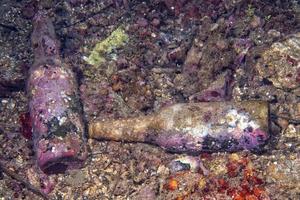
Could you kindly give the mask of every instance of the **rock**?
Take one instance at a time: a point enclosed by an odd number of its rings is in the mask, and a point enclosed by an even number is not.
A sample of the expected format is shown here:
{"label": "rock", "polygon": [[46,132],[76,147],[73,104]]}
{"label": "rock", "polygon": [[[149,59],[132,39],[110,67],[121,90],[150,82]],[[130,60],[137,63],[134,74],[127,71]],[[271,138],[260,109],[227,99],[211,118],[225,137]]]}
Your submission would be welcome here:
{"label": "rock", "polygon": [[260,76],[267,79],[272,82],[274,86],[279,88],[288,90],[290,89],[294,89],[300,86],[300,32],[292,35],[287,39],[281,42],[276,42],[268,49],[262,54],[262,57],[256,65],[256,69],[258,70]]}
{"label": "rock", "polygon": [[226,72],[225,72],[216,77],[216,80],[211,83],[208,88],[205,89],[200,92],[193,95],[189,97],[189,100],[193,100],[196,102],[200,101],[201,102],[205,102],[220,101],[229,100],[231,99],[232,83],[232,76],[230,72],[228,71]]}
{"label": "rock", "polygon": [[299,133],[297,133],[297,130],[295,125],[291,124],[289,125],[288,126],[284,133],[287,138],[297,138]]}

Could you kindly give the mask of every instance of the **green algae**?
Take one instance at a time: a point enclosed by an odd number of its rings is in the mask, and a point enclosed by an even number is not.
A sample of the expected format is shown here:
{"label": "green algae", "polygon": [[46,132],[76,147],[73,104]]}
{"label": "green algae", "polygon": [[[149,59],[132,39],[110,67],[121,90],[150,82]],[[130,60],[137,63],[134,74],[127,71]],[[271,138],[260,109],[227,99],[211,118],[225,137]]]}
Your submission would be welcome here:
{"label": "green algae", "polygon": [[104,63],[106,59],[105,60],[105,55],[109,54],[110,53],[115,49],[119,48],[123,46],[127,43],[129,39],[123,28],[120,27],[115,30],[105,39],[97,43],[93,49],[90,54],[85,60],[88,63],[95,66]]}

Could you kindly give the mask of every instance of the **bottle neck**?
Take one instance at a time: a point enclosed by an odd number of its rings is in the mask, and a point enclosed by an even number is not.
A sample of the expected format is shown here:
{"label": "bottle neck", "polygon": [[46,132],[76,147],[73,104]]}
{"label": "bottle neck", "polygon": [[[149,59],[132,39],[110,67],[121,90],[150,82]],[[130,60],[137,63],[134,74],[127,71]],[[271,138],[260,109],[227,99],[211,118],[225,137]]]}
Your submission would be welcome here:
{"label": "bottle neck", "polygon": [[154,121],[154,117],[150,115],[151,116],[145,116],[123,119],[115,120],[99,121],[93,122],[89,124],[89,135],[91,138],[100,139],[120,141],[137,142],[144,142],[145,140],[146,134],[148,129]]}

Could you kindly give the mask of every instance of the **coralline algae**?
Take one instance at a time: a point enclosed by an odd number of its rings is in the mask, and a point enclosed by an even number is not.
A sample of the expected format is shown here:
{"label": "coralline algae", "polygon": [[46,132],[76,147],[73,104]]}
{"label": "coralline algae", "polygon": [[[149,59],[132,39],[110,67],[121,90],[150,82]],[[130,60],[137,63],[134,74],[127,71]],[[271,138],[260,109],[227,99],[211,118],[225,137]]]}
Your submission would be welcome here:
{"label": "coralline algae", "polygon": [[128,40],[129,40],[128,36],[125,32],[121,27],[119,27],[111,33],[112,34],[102,41],[101,41],[95,45],[95,46],[88,57],[84,57],[84,59],[88,64],[95,65],[99,65],[105,62],[105,54],[110,53],[115,49],[119,48],[125,45]]}
{"label": "coralline algae", "polygon": [[43,12],[38,12],[33,21],[32,43],[35,57],[34,63],[30,69],[30,75],[27,84],[27,89],[29,97],[29,110],[34,142],[34,146],[36,153],[38,166],[46,173],[51,173],[60,172],[65,170],[82,166],[87,156],[87,148],[85,144],[84,132],[85,130],[82,115],[81,103],[79,103],[78,86],[76,82],[74,74],[70,68],[62,63],[59,54],[59,43],[55,36],[54,28],[51,22]]}
{"label": "coralline algae", "polygon": [[182,104],[176,104],[165,108],[154,114],[140,117],[125,119],[102,121],[96,121],[89,124],[89,133],[90,137],[100,139],[106,139],[120,141],[143,142],[157,145],[169,151],[176,152],[195,154],[202,152],[231,151],[236,151],[246,149],[259,151],[268,138],[268,103],[259,101],[247,101],[245,102],[209,102]]}

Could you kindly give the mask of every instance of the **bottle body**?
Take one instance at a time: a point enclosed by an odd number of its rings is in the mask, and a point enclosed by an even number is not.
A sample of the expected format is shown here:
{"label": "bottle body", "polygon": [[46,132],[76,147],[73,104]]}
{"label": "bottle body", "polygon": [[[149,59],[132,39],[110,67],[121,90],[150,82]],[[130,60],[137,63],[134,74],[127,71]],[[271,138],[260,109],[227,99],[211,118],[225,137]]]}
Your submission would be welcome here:
{"label": "bottle body", "polygon": [[68,169],[81,167],[87,155],[87,149],[84,135],[85,129],[82,117],[82,111],[78,91],[78,86],[74,74],[70,68],[62,63],[59,54],[59,43],[55,38],[54,28],[50,20],[43,13],[37,13],[34,19],[33,24],[32,42],[35,56],[35,61],[30,70],[30,74],[27,83],[27,90],[29,97],[29,110],[32,126],[34,145],[35,150],[39,167],[46,173],[54,173],[63,171]]}
{"label": "bottle body", "polygon": [[[90,135],[95,138],[103,138],[108,137],[115,129],[119,131],[113,138],[117,140],[133,141],[150,143],[161,147],[169,151],[176,152],[195,154],[202,152],[235,151],[246,149],[251,150],[259,150],[265,143],[268,138],[268,105],[266,102],[254,101],[249,101],[245,102],[205,102],[199,103],[177,104],[164,108],[153,115],[130,119],[112,121],[112,125],[104,125],[112,128],[105,133],[100,131],[97,137],[97,122],[90,123]],[[139,129],[133,128],[125,128],[130,121],[135,121],[129,127],[140,127]],[[103,130],[104,121],[101,129],[101,122],[98,122],[98,128]],[[127,130],[125,135],[123,130]],[[95,130],[91,129],[94,125]]]}

